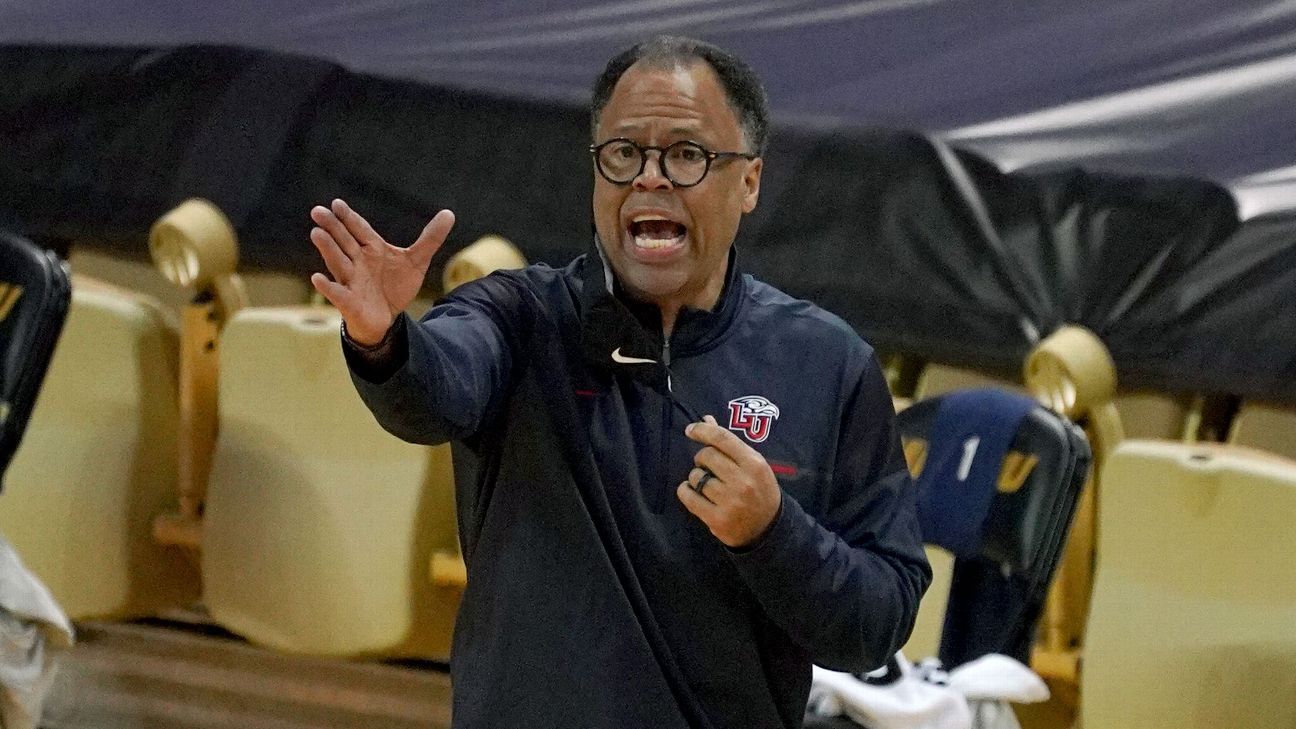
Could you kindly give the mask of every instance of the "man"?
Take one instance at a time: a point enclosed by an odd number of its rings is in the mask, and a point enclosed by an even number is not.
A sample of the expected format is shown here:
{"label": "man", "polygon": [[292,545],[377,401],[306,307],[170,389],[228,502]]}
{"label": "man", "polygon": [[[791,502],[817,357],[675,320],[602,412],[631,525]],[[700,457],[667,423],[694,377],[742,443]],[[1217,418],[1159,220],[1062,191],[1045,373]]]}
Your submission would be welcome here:
{"label": "man", "polygon": [[458,484],[458,516],[468,578],[453,645],[454,723],[459,727],[796,727],[802,722],[812,663],[860,671],[882,665],[906,638],[930,574],[921,550],[911,488],[893,425],[891,401],[871,349],[839,319],[738,272],[733,243],[740,219],[757,205],[768,114],[763,90],[748,66],[720,49],[688,39],[658,38],[614,57],[596,85],[592,107],[595,249],[560,271],[541,266],[493,275],[458,289],[417,323],[402,315],[454,220],[449,210],[438,213],[409,248],[390,246],[341,200],[312,210],[312,238],[334,279],[315,273],[313,283],[343,314],[345,351],[358,390],[385,429],[420,444],[458,440],[478,458],[476,478]]}

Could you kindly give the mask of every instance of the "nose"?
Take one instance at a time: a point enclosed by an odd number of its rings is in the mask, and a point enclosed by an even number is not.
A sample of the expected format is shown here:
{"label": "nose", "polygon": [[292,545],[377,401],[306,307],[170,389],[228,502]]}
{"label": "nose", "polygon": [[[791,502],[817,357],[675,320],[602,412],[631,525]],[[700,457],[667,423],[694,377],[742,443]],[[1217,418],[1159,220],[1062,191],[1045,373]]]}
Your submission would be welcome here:
{"label": "nose", "polygon": [[650,190],[671,189],[673,185],[665,174],[662,163],[663,156],[661,150],[645,150],[645,162],[643,170],[633,181],[634,189],[643,191]]}

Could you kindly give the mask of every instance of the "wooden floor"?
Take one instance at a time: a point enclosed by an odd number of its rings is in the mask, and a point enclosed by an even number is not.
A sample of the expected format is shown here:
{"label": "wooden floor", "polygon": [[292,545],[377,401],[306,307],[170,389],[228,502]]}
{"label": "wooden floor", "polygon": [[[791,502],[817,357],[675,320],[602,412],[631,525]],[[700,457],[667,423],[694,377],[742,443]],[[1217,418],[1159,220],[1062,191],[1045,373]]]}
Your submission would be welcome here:
{"label": "wooden floor", "polygon": [[[41,729],[448,729],[450,716],[450,683],[444,666],[427,663],[353,662],[288,655],[254,647],[207,624],[176,621],[155,621],[147,623],[79,623],[77,646],[63,656],[53,691],[47,701]],[[1059,729],[1070,726],[1073,710],[1053,703],[1017,708],[1023,729]]]}
{"label": "wooden floor", "polygon": [[229,635],[184,624],[155,622],[150,624],[86,623],[78,625],[78,644],[62,659],[54,688],[46,703],[41,729],[341,729],[381,727],[385,729],[441,729],[449,727],[450,688],[448,676],[441,666],[352,662],[286,655],[253,647]]}

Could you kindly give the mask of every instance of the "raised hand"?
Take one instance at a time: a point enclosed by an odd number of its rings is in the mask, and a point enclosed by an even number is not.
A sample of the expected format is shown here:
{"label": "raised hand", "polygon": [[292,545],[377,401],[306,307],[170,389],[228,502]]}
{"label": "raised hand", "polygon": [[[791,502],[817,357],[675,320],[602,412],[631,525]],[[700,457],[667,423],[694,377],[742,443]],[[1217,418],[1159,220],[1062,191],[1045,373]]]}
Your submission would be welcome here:
{"label": "raised hand", "polygon": [[750,546],[766,533],[777,515],[782,500],[782,492],[770,467],[762,455],[728,430],[719,426],[714,418],[707,415],[702,423],[692,423],[684,429],[687,437],[705,446],[694,457],[695,467],[677,489],[677,496],[687,509],[705,523],[715,537],[728,546],[734,548]]}
{"label": "raised hand", "polygon": [[367,345],[379,342],[395,320],[396,316],[412,302],[421,287],[433,256],[443,244],[455,220],[452,211],[442,210],[433,217],[410,246],[404,248],[387,243],[366,220],[340,199],[335,199],[329,208],[318,206],[312,208],[310,215],[316,226],[311,230],[310,239],[321,255],[332,278],[316,272],[310,277],[314,287],[339,310],[345,322],[348,336],[357,343]]}

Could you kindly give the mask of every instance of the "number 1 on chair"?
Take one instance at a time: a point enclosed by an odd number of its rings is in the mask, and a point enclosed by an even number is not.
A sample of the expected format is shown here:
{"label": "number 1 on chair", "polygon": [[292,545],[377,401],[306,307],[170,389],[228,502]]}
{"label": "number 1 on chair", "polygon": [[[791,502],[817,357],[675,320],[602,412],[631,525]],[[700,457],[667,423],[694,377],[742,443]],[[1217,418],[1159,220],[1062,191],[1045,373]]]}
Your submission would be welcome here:
{"label": "number 1 on chair", "polygon": [[967,480],[976,453],[979,446],[980,440],[979,436],[971,436],[963,443],[963,455],[957,473],[957,477],[960,482]]}

